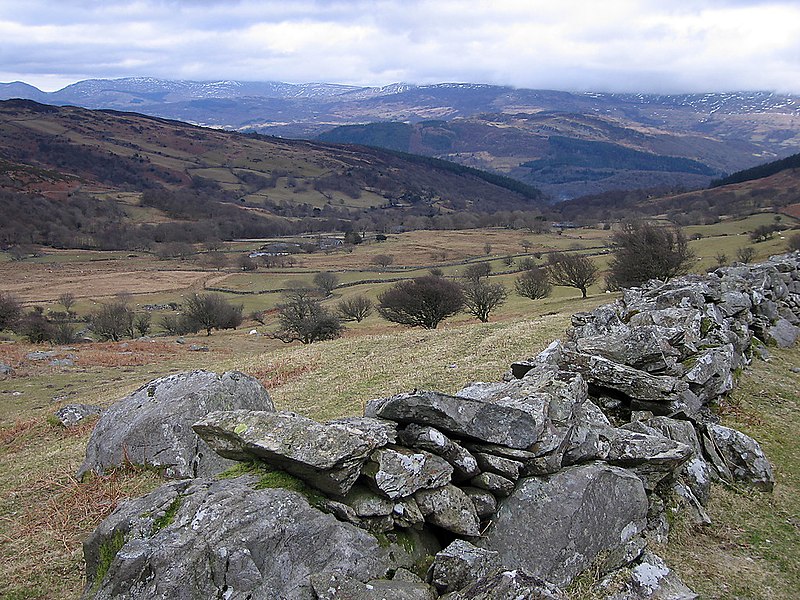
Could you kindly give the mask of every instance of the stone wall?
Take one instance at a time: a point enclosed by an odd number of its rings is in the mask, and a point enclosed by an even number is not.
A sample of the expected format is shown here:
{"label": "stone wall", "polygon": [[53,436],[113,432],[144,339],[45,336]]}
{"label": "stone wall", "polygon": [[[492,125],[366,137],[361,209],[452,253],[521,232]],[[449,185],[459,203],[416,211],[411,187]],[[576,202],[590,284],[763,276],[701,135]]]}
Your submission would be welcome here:
{"label": "stone wall", "polygon": [[606,598],[696,598],[647,546],[668,536],[667,508],[684,510],[696,523],[709,523],[705,507],[715,478],[770,492],[775,478],[756,440],[719,424],[714,408],[754,356],[767,356],[769,346],[793,345],[800,331],[800,252],[757,265],[725,267],[705,276],[690,276],[625,291],[621,300],[572,317],[572,329],[537,356],[514,363],[502,381],[473,383],[454,395],[419,390],[369,402],[364,416],[319,423],[290,412],[239,410],[211,412],[194,424],[194,430],[219,456],[244,463],[242,478],[218,480],[196,479],[170,483],[146,497],[124,504],[86,541],[87,598],[447,598],[454,600],[501,598],[565,598],[562,588],[590,566],[605,576],[597,593]]}

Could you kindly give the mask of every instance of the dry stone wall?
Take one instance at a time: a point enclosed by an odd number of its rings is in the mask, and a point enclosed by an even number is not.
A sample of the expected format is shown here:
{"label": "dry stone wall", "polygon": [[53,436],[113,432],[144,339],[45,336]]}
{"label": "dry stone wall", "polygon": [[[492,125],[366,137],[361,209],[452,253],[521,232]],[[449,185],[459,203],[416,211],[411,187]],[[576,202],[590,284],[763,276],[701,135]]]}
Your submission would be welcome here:
{"label": "dry stone wall", "polygon": [[[800,334],[800,256],[797,252],[758,265],[725,267],[705,276],[689,276],[625,291],[621,300],[572,317],[572,329],[537,356],[514,363],[502,381],[472,383],[454,395],[420,390],[369,402],[364,416],[319,423],[290,412],[239,410],[210,412],[194,424],[194,430],[219,456],[251,465],[264,463],[300,483],[301,494],[263,488],[271,477],[247,475],[239,479],[170,484],[115,511],[87,542],[87,598],[405,598],[461,600],[487,598],[566,598],[563,588],[590,566],[605,576],[596,589],[605,598],[696,598],[647,544],[667,538],[666,506],[682,508],[697,524],[710,522],[705,509],[713,479],[737,482],[769,493],[774,483],[771,467],[755,439],[718,424],[714,406],[735,385],[735,375],[756,356],[766,356],[769,346],[793,345]],[[98,558],[115,539],[118,547],[107,565]],[[175,551],[175,539],[198,551]]]}

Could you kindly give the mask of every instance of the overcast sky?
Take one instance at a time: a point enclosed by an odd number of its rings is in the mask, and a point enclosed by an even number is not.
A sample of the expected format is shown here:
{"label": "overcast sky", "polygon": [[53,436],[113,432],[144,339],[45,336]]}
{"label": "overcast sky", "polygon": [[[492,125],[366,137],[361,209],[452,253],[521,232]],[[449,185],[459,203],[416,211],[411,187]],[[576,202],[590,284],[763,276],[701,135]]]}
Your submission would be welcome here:
{"label": "overcast sky", "polygon": [[411,83],[470,82],[577,91],[697,92],[704,91],[766,90],[800,93],[800,0],[493,0],[489,1],[417,0],[350,1],[162,0],[0,0],[0,82],[23,80],[49,92],[81,79],[144,76],[174,79],[315,82],[379,85],[402,81]]}

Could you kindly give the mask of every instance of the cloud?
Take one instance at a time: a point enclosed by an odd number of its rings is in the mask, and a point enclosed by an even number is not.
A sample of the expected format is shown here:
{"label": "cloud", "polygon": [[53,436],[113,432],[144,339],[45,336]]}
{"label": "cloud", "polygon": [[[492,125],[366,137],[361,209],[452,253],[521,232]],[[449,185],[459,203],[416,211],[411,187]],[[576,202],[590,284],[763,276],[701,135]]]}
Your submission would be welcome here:
{"label": "cloud", "polygon": [[93,0],[52,2],[11,0],[0,4],[0,78],[50,86],[91,77],[153,76],[167,78],[317,81],[378,85],[400,80],[417,83],[463,81],[570,90],[676,92],[758,89],[800,92],[799,68],[800,8],[794,1],[702,0],[698,1],[610,0],[589,3],[582,0],[479,0],[468,2],[451,0],[301,1],[296,2],[260,1]]}

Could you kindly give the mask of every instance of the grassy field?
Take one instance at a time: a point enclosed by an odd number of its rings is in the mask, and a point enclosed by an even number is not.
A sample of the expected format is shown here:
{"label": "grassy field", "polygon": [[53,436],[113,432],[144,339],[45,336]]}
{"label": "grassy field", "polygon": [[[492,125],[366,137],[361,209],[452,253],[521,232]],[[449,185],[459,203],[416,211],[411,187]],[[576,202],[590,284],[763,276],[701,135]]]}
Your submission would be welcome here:
{"label": "grassy field", "polygon": [[[260,334],[276,325],[272,316],[265,327],[249,322],[237,330],[184,338],[182,344],[169,337],[111,343],[77,344],[68,348],[36,347],[10,337],[0,343],[0,361],[15,368],[14,375],[0,380],[0,554],[13,559],[0,561],[0,600],[43,598],[57,600],[77,597],[83,584],[82,539],[125,497],[139,495],[159,484],[152,473],[127,469],[80,485],[73,476],[81,461],[92,424],[67,432],[53,422],[53,412],[62,405],[77,402],[108,405],[153,378],[186,369],[243,370],[264,382],[279,408],[290,409],[317,419],[360,413],[368,400],[416,388],[453,392],[473,380],[498,380],[512,361],[533,355],[568,328],[570,315],[612,300],[598,281],[585,301],[575,288],[557,287],[549,299],[534,301],[511,294],[507,303],[485,325],[466,315],[455,316],[434,331],[412,330],[386,323],[376,315],[348,328],[342,338],[309,346],[287,345]],[[386,242],[360,245],[351,252],[303,255],[293,268],[251,272],[205,270],[193,261],[159,261],[145,254],[54,251],[34,260],[0,263],[0,291],[14,291],[29,304],[58,310],[55,298],[65,290],[77,295],[77,312],[83,315],[118,291],[131,292],[134,305],[166,303],[211,286],[229,289],[228,298],[244,304],[246,312],[275,306],[281,294],[232,292],[266,292],[313,277],[319,270],[335,270],[342,282],[379,281],[336,289],[326,305],[359,293],[374,297],[395,278],[421,275],[434,266],[456,277],[468,262],[491,261],[495,274],[507,269],[501,257],[523,255],[522,240],[531,241],[530,252],[603,246],[611,232],[598,229],[537,236],[521,231],[416,232],[392,236]],[[724,407],[724,421],[761,440],[776,469],[778,482],[771,496],[718,486],[710,510],[715,524],[700,530],[678,520],[671,544],[659,550],[704,598],[787,598],[800,596],[800,446],[795,432],[800,429],[799,378],[789,367],[800,364],[800,350],[775,351],[770,361],[755,363],[741,378],[739,388]],[[763,214],[744,221],[699,230],[702,237],[694,242],[698,272],[716,264],[713,257],[720,251],[730,254],[750,240],[738,234],[762,223]],[[73,360],[74,366],[58,367],[25,358],[31,350],[53,350]],[[780,251],[785,241],[778,237],[755,246],[759,259]],[[393,254],[396,262],[382,271],[370,262],[377,253]],[[258,247],[258,242],[240,242],[227,249],[233,254]],[[492,276],[511,288],[515,273]],[[209,352],[190,352],[192,343],[208,345]],[[607,254],[592,258],[604,269]]]}

